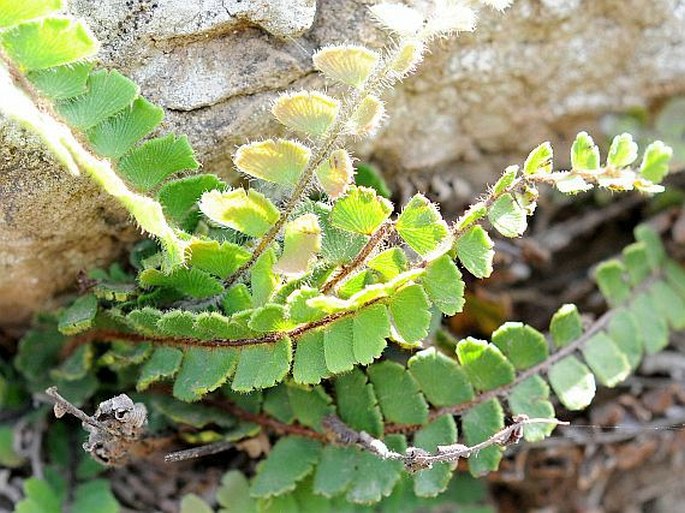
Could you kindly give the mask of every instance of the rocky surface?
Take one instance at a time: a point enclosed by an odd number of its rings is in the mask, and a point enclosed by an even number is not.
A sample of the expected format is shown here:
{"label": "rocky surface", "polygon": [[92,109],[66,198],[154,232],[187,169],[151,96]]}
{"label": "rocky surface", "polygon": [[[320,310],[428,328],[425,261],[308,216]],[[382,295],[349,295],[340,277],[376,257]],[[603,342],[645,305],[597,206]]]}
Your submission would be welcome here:
{"label": "rocky surface", "polygon": [[[453,176],[448,185],[462,195],[493,177],[508,161],[519,161],[530,147],[545,139],[560,141],[565,154],[569,136],[582,126],[591,125],[602,113],[649,105],[656,100],[685,92],[685,0],[518,0],[506,14],[483,10],[477,32],[438,42],[418,73],[387,97],[390,117],[377,139],[358,148],[360,156],[377,162],[389,177]],[[353,40],[378,48],[384,39],[369,21],[366,8],[372,0],[107,0],[73,0],[71,9],[87,18],[103,44],[102,61],[127,73],[140,83],[143,93],[167,109],[166,129],[188,133],[207,170],[230,176],[231,155],[238,143],[276,134],[280,129],[267,113],[271,101],[280,91],[321,85],[311,68],[310,55],[319,45]],[[77,272],[116,257],[133,231],[123,228],[128,217],[84,181],[70,177],[39,151],[26,154],[25,149],[36,145],[0,121],[0,324],[24,322],[32,312],[73,282]]]}
{"label": "rocky surface", "polygon": [[36,309],[52,306],[48,303],[56,293],[73,287],[77,272],[106,264],[118,256],[127,242],[134,240],[136,234],[129,223],[129,216],[93,183],[89,179],[70,176],[48,155],[34,150],[40,144],[32,134],[3,123],[0,118],[0,248],[0,326],[23,323]]}

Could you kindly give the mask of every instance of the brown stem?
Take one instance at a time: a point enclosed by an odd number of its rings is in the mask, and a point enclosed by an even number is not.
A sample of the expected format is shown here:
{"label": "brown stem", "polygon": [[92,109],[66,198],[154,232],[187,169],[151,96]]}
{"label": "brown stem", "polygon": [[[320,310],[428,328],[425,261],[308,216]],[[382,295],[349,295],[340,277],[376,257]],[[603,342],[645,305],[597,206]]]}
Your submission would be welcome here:
{"label": "brown stem", "polygon": [[[348,310],[327,315],[321,319],[304,324],[288,331],[269,333],[255,337],[240,339],[221,339],[205,340],[190,338],[167,337],[109,330],[94,330],[71,338],[62,351],[63,355],[69,355],[80,345],[98,340],[105,341],[118,340],[130,342],[147,342],[159,345],[187,347],[198,347],[217,348],[238,347],[274,343],[281,341],[286,337],[295,340],[309,331],[323,327],[356,314],[357,310]],[[363,304],[364,308],[388,299],[384,297],[380,297]]]}
{"label": "brown stem", "polygon": [[[204,399],[203,403],[225,411],[237,418],[254,423],[276,434],[300,436],[330,443],[331,434],[334,441],[348,445],[355,444],[383,458],[401,460],[408,470],[413,471],[431,467],[436,462],[453,462],[495,444],[506,445],[518,441],[523,425],[542,422],[564,424],[554,419],[536,419],[518,418],[515,423],[493,435],[485,441],[470,447],[459,444],[441,447],[433,454],[418,448],[409,448],[403,455],[392,451],[380,441],[363,432],[354,431],[333,415],[323,421],[329,436],[298,424],[286,424],[264,414],[255,413],[244,410],[229,400],[209,397]],[[429,419],[433,420],[443,415],[458,415],[491,399],[509,394],[514,387],[532,376],[548,372],[551,366],[578,350],[593,336],[606,327],[615,314],[615,309],[606,312],[578,338],[549,356],[545,361],[518,374],[513,382],[482,393],[472,400],[458,405],[436,409],[429,412]],[[167,455],[167,461],[177,461],[206,454],[212,454],[230,448],[225,444],[208,446]],[[64,409],[86,423],[100,427],[99,423],[63,399],[53,387],[45,392]],[[340,312],[319,321],[291,330],[291,336],[296,337],[295,331],[303,332],[350,315],[350,312]],[[385,435],[396,433],[411,434],[424,426],[419,425],[405,425],[390,423],[384,426]],[[647,289],[659,276],[658,274],[644,281],[634,293]],[[130,335],[130,340],[150,340],[141,335],[135,334],[112,333],[114,338]],[[80,338],[91,340],[98,337],[95,331]],[[179,344],[181,339],[172,339]]]}
{"label": "brown stem", "polygon": [[510,383],[481,393],[476,397],[470,401],[453,406],[444,407],[430,413],[432,419],[444,414],[459,414],[467,410],[486,402],[491,399],[509,394],[514,387],[532,376],[548,372],[550,367],[565,357],[570,355],[579,349],[593,336],[606,326],[614,315],[614,311],[610,310],[604,314],[580,337],[552,354],[542,362],[518,374],[514,380]]}
{"label": "brown stem", "polygon": [[[454,462],[461,458],[467,458],[481,450],[493,445],[507,446],[518,442],[522,435],[522,426],[538,423],[562,425],[568,424],[554,419],[530,419],[524,415],[516,417],[513,424],[502,429],[486,440],[470,447],[457,443],[440,447],[433,453],[411,446],[402,454],[389,449],[381,440],[374,438],[366,432],[354,430],[345,424],[335,415],[330,415],[323,419],[322,424],[326,433],[321,433],[299,424],[287,424],[266,415],[246,411],[228,399],[206,398],[202,402],[207,405],[222,410],[239,419],[254,423],[271,432],[283,436],[298,436],[312,439],[325,443],[336,443],[344,445],[355,445],[381,458],[401,461],[407,470],[413,472],[418,470],[430,468],[433,464],[441,462]],[[165,456],[165,462],[175,462],[215,454],[230,449],[234,444],[226,440],[202,446],[170,453]],[[406,433],[415,431],[422,426],[404,426]],[[387,428],[384,434],[390,434]]]}
{"label": "brown stem", "polygon": [[389,87],[391,83],[389,72],[399,50],[399,46],[383,58],[378,66],[378,72],[370,77],[363,89],[355,91],[349,99],[342,107],[335,121],[328,131],[325,138],[315,150],[286,204],[282,209],[278,220],[261,239],[253,251],[249,259],[224,281],[227,288],[236,283],[244,273],[252,267],[261,255],[275,239],[293,211],[299,203],[310,184],[315,171],[328,156],[332,149],[347,137],[345,133],[345,126],[353,116],[363,99],[370,94],[379,93],[378,90]]}
{"label": "brown stem", "polygon": [[[528,181],[533,181],[530,177],[518,176],[510,185],[500,192],[496,194],[493,189],[486,196],[473,204],[481,204],[486,210],[490,208],[495,201],[505,194],[514,192]],[[469,229],[483,220],[482,218],[470,224],[463,227],[459,227],[459,220],[453,223],[450,230],[455,240],[457,239]]]}
{"label": "brown stem", "polygon": [[341,267],[337,274],[323,285],[321,290],[324,295],[328,293],[355,270],[365,263],[371,253],[385,238],[389,234],[393,227],[392,221],[385,221],[371,236],[365,245],[351,262]]}
{"label": "brown stem", "polygon": [[266,415],[253,413],[239,407],[229,400],[225,400],[213,398],[205,398],[203,403],[222,410],[242,420],[255,423],[267,429],[276,434],[283,435],[292,435],[304,437],[326,442],[326,436],[310,428],[297,424],[287,424]]}
{"label": "brown stem", "polygon": [[[225,411],[237,418],[257,424],[270,431],[277,434],[291,434],[319,440],[324,440],[328,438],[324,435],[314,430],[298,424],[286,424],[264,414],[257,414],[243,409],[229,399],[225,398],[220,398],[206,397],[202,402],[207,405],[212,406]],[[389,423],[384,426],[384,434],[410,434],[420,429],[425,426],[419,425],[405,425]],[[170,394],[170,390],[160,387],[159,390]]]}
{"label": "brown stem", "polygon": [[[430,413],[430,418],[435,418],[445,414],[456,415],[497,397],[508,395],[514,387],[533,376],[540,374],[546,374],[555,363],[579,350],[591,338],[607,326],[618,310],[618,306],[606,312],[601,316],[578,338],[550,355],[542,362],[518,374],[511,383],[483,392],[473,399],[467,402],[456,405],[441,408]],[[644,281],[633,294],[633,296],[648,288],[660,276],[656,275]]]}

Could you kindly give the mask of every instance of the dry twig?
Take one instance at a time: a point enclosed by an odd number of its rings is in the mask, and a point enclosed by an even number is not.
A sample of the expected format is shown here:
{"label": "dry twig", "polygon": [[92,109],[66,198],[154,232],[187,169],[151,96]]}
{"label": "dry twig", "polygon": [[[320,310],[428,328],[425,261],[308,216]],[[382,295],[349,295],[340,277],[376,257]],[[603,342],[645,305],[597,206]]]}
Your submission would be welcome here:
{"label": "dry twig", "polygon": [[358,432],[343,423],[341,419],[334,415],[324,418],[323,425],[333,440],[344,445],[355,445],[374,454],[383,459],[401,461],[406,469],[411,472],[431,468],[435,463],[448,462],[457,462],[459,458],[466,458],[488,447],[495,445],[506,446],[518,443],[523,434],[524,425],[542,423],[564,425],[569,424],[556,419],[542,418],[531,419],[524,415],[517,416],[512,424],[499,431],[486,440],[470,447],[459,443],[443,446],[439,446],[435,452],[430,452],[417,447],[408,447],[404,454],[389,449],[385,443],[363,431]]}
{"label": "dry twig", "polygon": [[93,416],[89,416],[59,394],[56,387],[51,387],[45,391],[47,395],[54,403],[54,412],[57,419],[68,413],[82,421],[83,428],[90,433],[88,439],[83,445],[84,450],[100,463],[110,466],[119,466],[126,463],[141,444],[147,422],[147,411],[143,403],[134,403],[127,395],[123,394],[101,402]]}
{"label": "dry twig", "polygon": [[164,463],[172,463],[213,455],[230,449],[236,445],[232,442],[226,440],[184,450],[177,451],[167,454],[164,459]]}

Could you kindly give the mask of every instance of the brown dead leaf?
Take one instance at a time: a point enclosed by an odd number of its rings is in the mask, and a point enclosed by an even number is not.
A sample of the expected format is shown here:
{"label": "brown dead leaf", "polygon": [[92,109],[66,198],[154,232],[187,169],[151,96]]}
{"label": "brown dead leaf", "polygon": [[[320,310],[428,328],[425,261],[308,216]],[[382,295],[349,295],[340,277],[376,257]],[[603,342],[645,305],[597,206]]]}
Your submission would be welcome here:
{"label": "brown dead leaf", "polygon": [[237,448],[247,453],[250,458],[255,459],[259,458],[260,456],[269,454],[271,447],[270,441],[264,432],[262,431],[255,437],[244,440],[235,444]]}
{"label": "brown dead leaf", "polygon": [[618,425],[624,422],[626,414],[625,407],[615,402],[607,402],[609,403],[602,404],[595,407],[590,411],[590,420],[592,424],[599,425],[605,427]]}
{"label": "brown dead leaf", "polygon": [[633,441],[628,443],[612,446],[610,446],[615,457],[617,468],[622,470],[626,470],[637,467],[654,455],[659,446],[659,440],[655,438]]}
{"label": "brown dead leaf", "polygon": [[663,415],[668,409],[674,405],[675,399],[675,391],[669,387],[667,388],[659,388],[650,390],[644,393],[641,397],[642,404],[654,415]]}

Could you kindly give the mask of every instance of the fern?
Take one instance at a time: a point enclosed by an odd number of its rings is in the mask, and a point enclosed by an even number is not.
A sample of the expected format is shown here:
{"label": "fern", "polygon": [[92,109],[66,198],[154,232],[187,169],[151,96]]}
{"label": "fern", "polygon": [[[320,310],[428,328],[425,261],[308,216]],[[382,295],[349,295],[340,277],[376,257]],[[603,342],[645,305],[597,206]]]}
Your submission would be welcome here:
{"label": "fern", "polygon": [[[204,365],[196,365],[198,375],[183,381],[195,385],[194,391],[175,386],[176,393],[185,399],[197,399],[229,380],[235,390],[243,392],[272,386],[291,374],[298,383],[309,385],[379,359],[390,339],[403,348],[416,348],[427,337],[435,308],[450,316],[462,309],[464,285],[461,273],[450,254],[473,275],[486,278],[492,270],[492,242],[483,222],[487,220],[501,235],[514,236],[525,229],[527,216],[533,209],[537,184],[583,180],[583,189],[601,181],[606,173],[621,173],[632,178],[631,186],[644,183],[634,170],[624,167],[617,169],[610,164],[593,171],[551,172],[550,148],[545,144],[532,151],[522,169],[510,167],[487,195],[451,227],[442,219],[436,207],[419,194],[392,220],[390,203],[372,190],[354,186],[329,211],[312,209],[288,223],[282,249],[271,249],[262,255],[253,272],[250,285],[238,284],[226,289],[221,280],[250,258],[244,247],[229,242],[191,241],[191,265],[166,274],[154,268],[140,269],[138,296],[115,305],[118,319],[128,326],[115,336],[122,340],[139,337],[138,332],[158,345],[193,346],[193,358],[204,356]],[[327,244],[326,227],[367,238],[356,257],[337,268],[316,255]],[[80,300],[63,313],[62,331],[70,335],[91,328],[98,312],[93,297]],[[612,290],[612,305],[630,296],[629,283],[609,263],[598,269],[602,289],[621,283],[623,288]],[[263,222],[252,209],[249,216],[234,214],[242,229],[248,231]],[[407,244],[378,252],[377,246],[392,230]],[[199,311],[174,307],[182,296],[192,302],[210,300],[210,304],[197,303]],[[208,192],[200,202],[224,202],[225,194]],[[241,208],[257,209],[259,205],[243,194]],[[141,307],[150,295],[156,298],[156,308]],[[182,377],[197,364],[179,363]],[[587,134],[581,133],[573,147],[578,155],[579,141],[589,141]],[[100,334],[92,329],[84,340],[97,339]],[[232,299],[240,300],[242,305],[232,310]],[[491,353],[479,354],[474,347],[477,361]],[[639,259],[634,246],[631,261]],[[587,146],[587,152],[595,153],[595,146]],[[630,275],[642,277],[635,268]],[[217,350],[227,356],[217,359]],[[506,367],[496,374],[503,378]],[[159,308],[166,302],[171,308]]]}
{"label": "fern", "polygon": [[[491,342],[469,338],[459,341],[455,355],[446,354],[433,347],[416,352],[404,365],[387,359],[362,370],[358,368],[334,378],[330,389],[314,386],[304,387],[293,380],[262,392],[211,401],[211,405],[223,405],[235,418],[249,420],[292,436],[281,438],[266,461],[260,466],[249,490],[260,511],[296,500],[302,486],[316,496],[339,498],[358,504],[374,503],[389,495],[406,480],[393,451],[407,468],[413,468],[411,479],[414,492],[418,497],[432,497],[447,489],[451,475],[447,448],[463,438],[467,445],[456,445],[461,457],[468,457],[471,473],[479,475],[496,470],[507,442],[492,443],[476,452],[470,447],[491,440],[505,429],[505,411],[518,418],[550,419],[550,423],[522,424],[522,437],[531,442],[549,436],[554,427],[553,392],[567,409],[576,410],[586,407],[594,396],[597,384],[614,386],[622,381],[647,353],[658,351],[667,341],[668,329],[681,329],[685,324],[685,272],[666,257],[653,231],[641,225],[636,231],[637,241],[630,253],[639,252],[641,257],[612,261],[599,267],[596,279],[607,301],[616,305],[591,325],[585,327],[575,306],[564,304],[552,318],[548,337],[531,327],[520,323],[506,323],[493,333]],[[379,439],[371,447],[378,447],[381,438],[390,450],[384,457],[370,456],[365,444],[326,426],[331,414],[337,415],[348,429]],[[647,260],[651,267],[641,280],[630,280]],[[650,316],[650,334],[639,330],[641,315]],[[621,266],[619,281],[605,271],[610,267]],[[619,303],[615,299],[618,287],[628,287],[628,292]],[[664,328],[656,340],[644,337],[654,335],[655,325]],[[253,405],[248,415],[239,405],[249,401]],[[461,418],[462,433],[458,436],[455,414]],[[432,453],[436,463],[420,463]],[[335,445],[321,444],[332,437],[339,442]],[[665,302],[672,302],[671,308],[663,309]],[[420,448],[428,453],[415,453]]]}
{"label": "fern", "polygon": [[11,0],[3,0],[0,5],[3,17],[0,24],[0,110],[40,135],[59,160],[75,175],[84,170],[109,193],[121,202],[133,215],[142,229],[159,238],[165,248],[165,266],[169,268],[184,261],[186,249],[185,236],[168,223],[158,202],[134,191],[130,187],[143,191],[153,188],[168,176],[185,169],[196,169],[198,165],[186,137],[169,136],[149,140],[140,145],[136,145],[162,122],[163,110],[141,97],[137,85],[116,71],[92,70],[92,64],[86,60],[95,54],[99,46],[93,35],[81,21],[54,13],[63,7],[61,1],[28,0],[20,5]]}
{"label": "fern", "polygon": [[[373,507],[351,504],[341,497],[331,499],[313,493],[314,481],[310,475],[292,494],[273,498],[267,501],[258,501],[249,496],[249,482],[239,471],[229,471],[222,477],[221,484],[216,494],[216,501],[219,506],[218,513],[255,513],[259,511],[286,513],[295,513],[301,511],[317,511],[325,512],[344,511],[352,513],[411,511],[424,511],[428,513],[437,513],[446,509],[453,510],[484,513],[494,513],[494,508],[484,505],[486,492],[483,483],[462,475],[452,481],[447,492],[436,498],[417,498],[413,493],[410,482],[402,481],[389,497]],[[181,513],[209,513],[214,511],[203,499],[193,494],[187,494],[181,503]],[[336,479],[331,479],[327,486],[337,487]],[[331,478],[338,469],[331,468]]]}
{"label": "fern", "polygon": [[110,489],[107,480],[97,479],[80,485],[75,488],[73,502],[67,501],[63,482],[53,476],[53,483],[33,477],[25,481],[24,486],[25,498],[18,503],[15,511],[19,513],[60,513],[69,504],[69,510],[75,513],[86,513],[93,510],[93,506],[103,513],[115,513],[119,510],[119,506]]}
{"label": "fern", "polygon": [[[666,346],[669,331],[685,328],[685,271],[667,257],[656,232],[641,226],[623,256],[597,266],[596,280],[611,309],[588,328],[573,305],[563,305],[551,320],[548,336],[523,323],[506,323],[494,332],[491,341],[466,338],[449,351],[430,346],[431,334],[441,315],[457,315],[465,305],[463,271],[484,279],[493,273],[493,231],[509,239],[524,234],[542,184],[571,195],[597,187],[618,191],[661,192],[672,150],[658,140],[647,147],[638,166],[638,148],[628,133],[614,137],[604,164],[591,136],[582,131],[571,146],[571,170],[554,172],[552,145],[544,143],[532,150],[521,166],[509,166],[495,184],[453,224],[442,219],[438,206],[417,193],[399,212],[379,189],[353,183],[355,170],[345,142],[374,133],[385,115],[381,93],[415,69],[431,39],[475,27],[475,10],[457,1],[442,1],[443,10],[425,14],[403,5],[379,4],[371,12],[393,39],[381,52],[354,45],[326,46],[313,56],[314,66],[342,92],[337,96],[314,91],[286,92],[275,101],[271,111],[293,137],[246,143],[235,152],[235,165],[255,186],[232,188],[213,175],[170,176],[198,166],[186,137],[171,135],[144,140],[161,123],[162,111],[140,96],[137,85],[115,71],[96,70],[89,60],[98,45],[83,23],[55,13],[60,2],[0,0],[0,109],[43,137],[47,145],[72,173],[85,172],[122,203],[161,246],[142,243],[131,260],[138,274],[130,277],[114,268],[96,275],[95,288],[22,340],[15,364],[34,393],[56,383],[70,402],[83,404],[97,391],[96,370],[106,366],[125,384],[132,379],[149,409],[173,422],[204,430],[187,436],[186,441],[218,440],[222,447],[265,430],[281,435],[269,456],[259,466],[250,484],[237,477],[234,485],[250,492],[245,508],[272,511],[312,510],[323,498],[368,505],[412,491],[416,497],[434,497],[448,489],[455,461],[466,457],[473,476],[497,470],[505,446],[520,437],[533,441],[549,436],[557,423],[551,393],[568,409],[583,409],[593,400],[597,383],[611,387],[623,381],[644,356]],[[191,497],[186,508],[202,507]],[[94,351],[93,342],[101,343],[104,353]],[[516,421],[506,426],[507,411]],[[485,2],[501,8],[508,2]]]}

